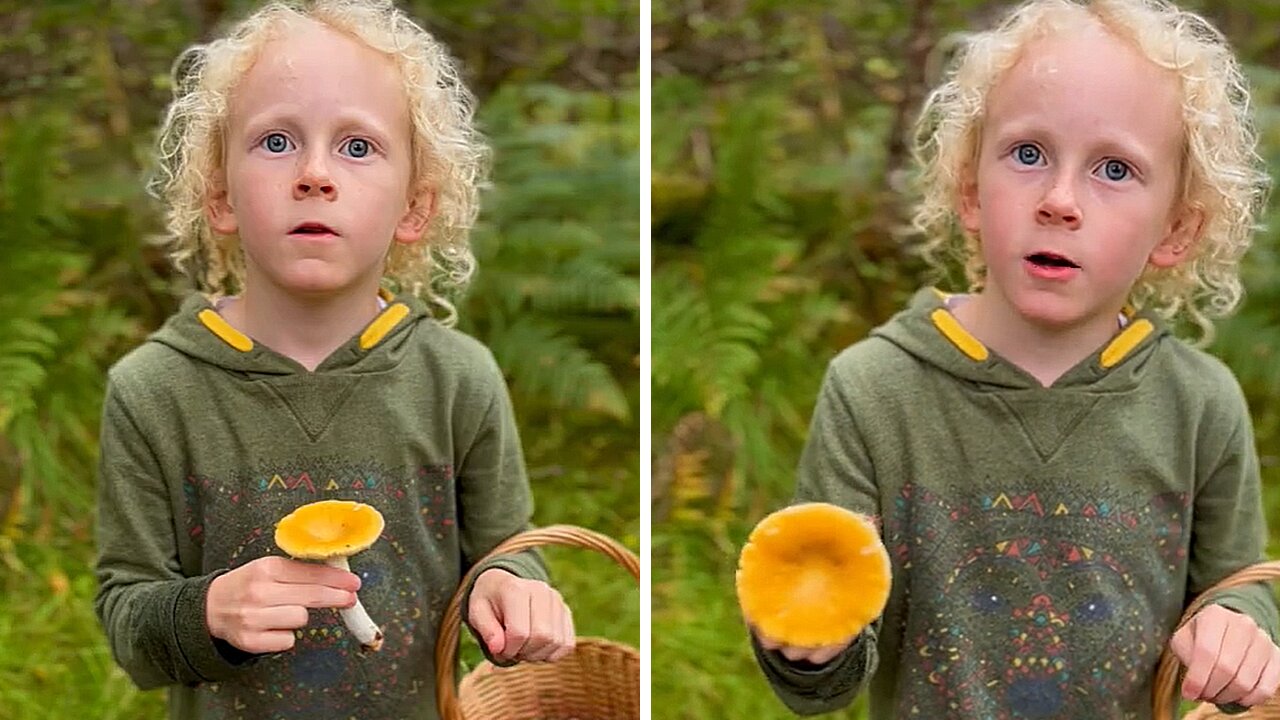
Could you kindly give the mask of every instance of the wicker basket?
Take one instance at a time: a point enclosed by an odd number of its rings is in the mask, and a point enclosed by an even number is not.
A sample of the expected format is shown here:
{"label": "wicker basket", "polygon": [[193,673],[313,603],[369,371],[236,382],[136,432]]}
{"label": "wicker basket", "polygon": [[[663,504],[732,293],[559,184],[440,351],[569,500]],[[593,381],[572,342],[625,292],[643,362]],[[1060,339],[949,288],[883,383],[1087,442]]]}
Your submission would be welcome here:
{"label": "wicker basket", "polygon": [[[1167,645],[1158,666],[1154,689],[1154,710],[1153,717],[1157,720],[1167,720],[1173,717],[1179,702],[1180,662]],[[1192,602],[1179,622],[1178,627],[1186,623],[1205,603],[1211,594],[1216,591],[1260,581],[1269,581],[1280,579],[1280,561],[1270,561],[1256,564],[1229,576],[1203,593]],[[1280,720],[1280,693],[1243,714],[1229,715],[1219,712],[1212,703],[1202,703],[1185,716],[1185,720]]]}
{"label": "wicker basket", "polygon": [[[599,638],[577,637],[574,651],[554,663],[524,662],[502,669],[484,661],[464,678],[455,692],[455,678],[463,591],[472,581],[479,562],[464,579],[445,612],[435,652],[438,711],[442,720],[638,720],[640,716],[640,658],[636,648]],[[574,546],[595,550],[614,560],[639,580],[639,562],[637,556],[608,536],[578,527],[558,525],[523,532],[498,545],[488,557],[548,545]]]}

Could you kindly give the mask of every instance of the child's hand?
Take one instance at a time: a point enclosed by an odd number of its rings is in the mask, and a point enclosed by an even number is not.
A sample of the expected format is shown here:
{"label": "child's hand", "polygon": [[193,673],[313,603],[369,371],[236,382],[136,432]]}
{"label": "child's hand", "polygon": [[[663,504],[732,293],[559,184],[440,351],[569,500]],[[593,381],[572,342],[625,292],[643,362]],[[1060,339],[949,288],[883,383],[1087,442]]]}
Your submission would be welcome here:
{"label": "child's hand", "polygon": [[1249,616],[1218,605],[1210,605],[1199,612],[1172,637],[1170,647],[1187,669],[1182,686],[1182,696],[1189,700],[1211,702],[1220,705],[1234,703],[1248,707],[1259,704],[1273,695],[1280,684],[1280,650]]}
{"label": "child's hand", "polygon": [[784,645],[767,639],[752,628],[751,631],[764,649],[779,651],[788,660],[794,662],[803,661],[817,665],[821,665],[831,661],[848,647],[852,643],[853,638],[843,643],[817,647],[805,647]]}
{"label": "child's hand", "polygon": [[309,617],[308,608],[347,608],[355,604],[360,581],[353,573],[322,565],[276,556],[269,556],[254,560],[214,579],[209,587],[206,602],[206,622],[212,635],[250,653],[280,652],[291,649],[295,641],[294,630],[307,624]]}
{"label": "child's hand", "polygon": [[479,637],[483,638],[491,656],[499,660],[554,661],[563,658],[574,648],[576,637],[571,612],[557,591],[542,581],[523,579],[503,570],[495,568],[481,573],[474,583],[469,602],[468,621]]}

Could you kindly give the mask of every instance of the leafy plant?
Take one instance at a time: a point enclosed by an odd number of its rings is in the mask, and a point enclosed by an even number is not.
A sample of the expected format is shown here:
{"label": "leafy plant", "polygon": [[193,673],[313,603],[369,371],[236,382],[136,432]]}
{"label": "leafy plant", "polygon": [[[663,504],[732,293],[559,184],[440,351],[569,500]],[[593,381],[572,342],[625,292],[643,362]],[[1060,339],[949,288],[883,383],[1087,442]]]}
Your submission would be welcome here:
{"label": "leafy plant", "polygon": [[617,421],[635,416],[626,389],[634,386],[639,304],[639,230],[637,96],[632,90],[611,95],[576,91],[548,85],[519,85],[500,89],[485,106],[481,119],[495,146],[494,188],[473,238],[478,269],[461,322],[485,341],[506,371],[523,412],[578,411]]}
{"label": "leafy plant", "polygon": [[[901,308],[913,290],[937,281],[912,254],[900,230],[906,220],[904,133],[952,47],[951,33],[987,26],[1010,4],[993,0],[821,3],[769,0],[712,6],[653,0],[653,170],[653,612],[653,701],[673,718],[730,717],[784,718],[792,716],[771,694],[751,654],[733,590],[738,550],[756,519],[789,501],[799,452],[823,367],[830,358]],[[1251,404],[1275,552],[1280,551],[1280,286],[1280,234],[1275,227],[1280,193],[1273,193],[1272,209],[1244,261],[1245,302],[1233,317],[1220,321],[1211,351],[1225,360],[1239,379]],[[1190,0],[1182,5],[1203,12],[1224,30],[1247,63],[1264,156],[1272,169],[1280,166],[1280,82],[1273,39],[1266,34],[1280,5]],[[865,697],[836,717],[866,718]]]}
{"label": "leafy plant", "polygon": [[0,126],[0,155],[7,160],[0,168],[0,283],[7,291],[0,294],[0,469],[0,487],[5,493],[5,535],[13,536],[31,508],[38,508],[45,517],[85,517],[92,498],[84,489],[95,470],[97,417],[102,389],[102,365],[118,351],[121,341],[136,336],[139,327],[122,310],[108,306],[109,294],[87,274],[93,264],[92,255],[75,242],[93,218],[62,195],[59,175],[65,172],[65,159],[59,153],[67,119],[54,111],[39,115],[16,117]]}
{"label": "leafy plant", "polygon": [[[0,646],[23,650],[0,654],[0,706],[25,719],[80,717],[130,718],[163,716],[165,691],[139,692],[114,662],[93,612],[93,496],[102,387],[106,369],[176,309],[175,279],[162,254],[147,241],[161,226],[155,206],[142,195],[141,175],[162,106],[169,98],[168,66],[183,46],[212,36],[218,27],[263,5],[260,0],[104,3],[75,1],[9,4],[0,41],[0,261]],[[481,268],[472,294],[459,306],[469,329],[491,342],[511,380],[537,503],[535,523],[569,522],[595,528],[638,547],[637,477],[639,197],[637,61],[638,5],[572,0],[516,9],[508,1],[426,3],[399,1],[463,59],[467,82],[480,99],[480,117],[495,148],[495,188],[486,200],[476,239]],[[633,581],[610,564],[566,550],[547,553],[557,584],[578,613],[582,632],[638,643],[639,598]]]}

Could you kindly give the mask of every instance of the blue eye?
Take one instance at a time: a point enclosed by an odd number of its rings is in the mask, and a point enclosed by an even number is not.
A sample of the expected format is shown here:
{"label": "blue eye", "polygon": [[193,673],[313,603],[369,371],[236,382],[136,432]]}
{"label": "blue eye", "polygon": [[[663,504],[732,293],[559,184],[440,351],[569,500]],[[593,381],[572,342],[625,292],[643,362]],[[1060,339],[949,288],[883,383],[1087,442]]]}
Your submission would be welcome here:
{"label": "blue eye", "polygon": [[1034,165],[1039,163],[1042,157],[1041,151],[1035,145],[1029,144],[1023,144],[1016,147],[1014,151],[1014,155],[1017,161],[1025,165]]}
{"label": "blue eye", "polygon": [[371,150],[370,145],[368,141],[360,138],[352,138],[346,145],[347,150],[349,155],[356,158],[362,158],[367,156]]}
{"label": "blue eye", "polygon": [[271,133],[262,140],[260,144],[272,153],[279,153],[287,151],[291,143],[286,136],[280,133]]}
{"label": "blue eye", "polygon": [[1124,162],[1117,160],[1108,160],[1103,167],[1103,171],[1106,178],[1113,181],[1121,181],[1126,179],[1130,176],[1131,172],[1130,168]]}

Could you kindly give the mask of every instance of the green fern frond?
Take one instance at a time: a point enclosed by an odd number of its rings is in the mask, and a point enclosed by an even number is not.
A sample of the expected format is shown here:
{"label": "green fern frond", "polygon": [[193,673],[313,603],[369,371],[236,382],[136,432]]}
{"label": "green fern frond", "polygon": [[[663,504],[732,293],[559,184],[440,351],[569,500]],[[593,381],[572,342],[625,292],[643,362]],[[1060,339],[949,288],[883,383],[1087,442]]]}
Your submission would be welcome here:
{"label": "green fern frond", "polygon": [[585,345],[601,337],[635,336],[639,301],[639,227],[638,148],[617,115],[631,113],[636,101],[627,93],[608,95],[550,86],[506,86],[487,102],[481,113],[494,145],[494,190],[485,197],[485,212],[472,237],[478,266],[461,318],[463,329],[473,332],[488,344],[511,379],[512,390],[527,407],[573,408],[616,418],[632,416],[622,387],[638,384],[630,353],[587,352]]}
{"label": "green fern frond", "polygon": [[660,432],[689,413],[703,412],[721,422],[737,440],[736,468],[747,481],[745,487],[782,489],[791,482],[795,455],[807,429],[807,420],[825,363],[814,357],[814,348],[829,325],[843,317],[841,304],[825,291],[819,280],[805,275],[804,245],[783,196],[785,180],[771,168],[779,151],[780,108],[775,101],[747,96],[722,110],[723,123],[713,126],[711,149],[715,163],[714,184],[699,213],[691,247],[668,246],[666,260],[655,268],[653,286],[653,369],[654,421]]}
{"label": "green fern frond", "polygon": [[0,125],[0,156],[6,159],[0,184],[0,310],[0,431],[7,456],[0,461],[17,469],[17,478],[0,478],[0,489],[21,499],[18,508],[27,513],[35,509],[67,516],[85,513],[91,504],[96,447],[96,424],[100,411],[104,366],[117,354],[123,339],[138,335],[137,323],[120,310],[109,309],[107,294],[85,282],[92,257],[72,243],[83,231],[65,186],[55,181],[66,145],[58,139],[63,126],[56,111],[47,116],[23,117]]}
{"label": "green fern frond", "polygon": [[588,256],[582,256],[560,266],[564,272],[558,280],[551,280],[548,287],[542,292],[531,295],[532,304],[537,310],[549,312],[568,310],[580,310],[590,312],[607,312],[638,309],[640,288],[637,279],[621,274],[613,267]]}
{"label": "green fern frond", "polygon": [[654,394],[665,392],[673,377],[688,377],[697,395],[689,410],[704,408],[711,417],[717,418],[726,404],[749,393],[751,389],[749,378],[760,365],[759,345],[767,339],[771,326],[769,319],[761,312],[747,305],[714,306],[675,269],[663,268],[656,273],[653,284],[654,317],[652,339]]}
{"label": "green fern frond", "polygon": [[486,341],[499,363],[509,375],[513,388],[523,394],[546,399],[559,408],[596,412],[624,420],[630,415],[627,400],[621,388],[605,365],[595,360],[571,338],[561,334],[554,326],[533,318],[521,318],[509,326],[493,330]]}

